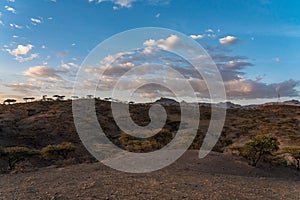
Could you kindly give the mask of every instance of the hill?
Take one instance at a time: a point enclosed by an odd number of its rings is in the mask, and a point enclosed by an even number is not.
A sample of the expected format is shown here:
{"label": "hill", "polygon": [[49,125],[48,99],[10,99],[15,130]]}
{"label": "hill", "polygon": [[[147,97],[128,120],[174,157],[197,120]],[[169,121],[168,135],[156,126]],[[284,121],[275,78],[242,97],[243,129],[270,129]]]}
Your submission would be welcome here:
{"label": "hill", "polygon": [[[65,142],[72,142],[76,147],[75,155],[77,162],[84,162],[88,160],[94,160],[85,149],[81,143],[74,125],[72,113],[72,101],[54,101],[50,102],[36,101],[34,102],[0,106],[0,146],[6,147],[11,146],[25,146],[36,149],[40,149],[50,144],[53,145]],[[237,107],[227,109],[227,114],[225,124],[220,138],[214,150],[220,152],[231,152],[232,147],[243,145],[250,139],[258,134],[271,134],[279,139],[281,148],[300,147],[300,107],[296,106],[286,105],[271,104],[248,109]],[[124,144],[124,134],[118,127],[113,119],[109,101],[96,100],[96,110],[99,123],[106,134],[114,143],[127,150],[139,152],[153,150],[152,147],[147,148],[142,146],[134,145],[138,148],[129,148],[128,144]],[[180,123],[180,107],[172,101],[162,99],[162,104],[165,108],[168,116],[166,124],[164,128],[172,135],[176,134]],[[210,120],[210,106],[206,105],[200,105],[200,122],[197,136],[192,144],[191,149],[199,149],[209,124]],[[130,112],[133,119],[138,125],[147,125],[150,121],[148,113],[151,104],[130,104]],[[154,138],[157,143],[159,148],[170,141],[169,136],[158,134],[157,138]],[[165,103],[170,101],[171,104]]]}

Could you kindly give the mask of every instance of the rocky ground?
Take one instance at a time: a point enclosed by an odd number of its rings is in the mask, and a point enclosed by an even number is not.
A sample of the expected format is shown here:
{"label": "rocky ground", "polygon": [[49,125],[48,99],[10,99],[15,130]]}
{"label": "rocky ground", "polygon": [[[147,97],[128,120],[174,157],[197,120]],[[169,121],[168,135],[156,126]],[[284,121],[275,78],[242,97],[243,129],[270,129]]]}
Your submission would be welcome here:
{"label": "rocky ground", "polygon": [[189,151],[175,163],[164,169],[155,172],[143,174],[134,174],[119,172],[109,168],[100,163],[71,165],[66,167],[60,168],[53,166],[39,169],[38,171],[18,174],[10,174],[0,175],[0,199],[7,200],[22,199],[41,199],[45,200],[50,199],[64,200],[83,199],[87,200],[96,199],[227,199],[282,199],[286,200],[291,199],[295,200],[300,199],[300,174],[298,171],[284,167],[272,166],[263,166],[253,167],[249,166],[245,160],[240,157],[217,153],[211,153],[204,159],[199,160],[197,156],[197,151]]}

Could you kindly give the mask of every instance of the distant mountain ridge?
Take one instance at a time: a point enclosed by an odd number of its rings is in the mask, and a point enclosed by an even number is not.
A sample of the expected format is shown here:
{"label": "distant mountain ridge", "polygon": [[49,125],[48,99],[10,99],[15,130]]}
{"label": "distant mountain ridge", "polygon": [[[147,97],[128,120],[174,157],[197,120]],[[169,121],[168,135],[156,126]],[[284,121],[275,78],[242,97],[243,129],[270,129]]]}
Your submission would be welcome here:
{"label": "distant mountain ridge", "polygon": [[161,98],[155,101],[155,103],[159,103],[168,105],[189,104],[198,104],[201,106],[209,106],[214,105],[218,107],[233,108],[255,108],[264,106],[277,105],[299,106],[300,106],[300,101],[294,99],[281,102],[269,102],[261,104],[243,105],[238,104],[228,101],[215,104],[201,102],[197,103],[196,102],[190,103],[183,101],[179,103],[179,102],[173,99],[169,98],[161,97]]}

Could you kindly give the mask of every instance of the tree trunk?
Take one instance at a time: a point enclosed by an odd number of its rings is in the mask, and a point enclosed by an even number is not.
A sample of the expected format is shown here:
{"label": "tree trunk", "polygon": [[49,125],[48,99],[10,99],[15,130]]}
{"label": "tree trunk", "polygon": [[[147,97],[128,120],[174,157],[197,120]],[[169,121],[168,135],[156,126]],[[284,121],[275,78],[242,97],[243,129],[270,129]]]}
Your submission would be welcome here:
{"label": "tree trunk", "polygon": [[8,163],[8,169],[10,172],[13,168],[13,164],[11,160],[9,158]]}

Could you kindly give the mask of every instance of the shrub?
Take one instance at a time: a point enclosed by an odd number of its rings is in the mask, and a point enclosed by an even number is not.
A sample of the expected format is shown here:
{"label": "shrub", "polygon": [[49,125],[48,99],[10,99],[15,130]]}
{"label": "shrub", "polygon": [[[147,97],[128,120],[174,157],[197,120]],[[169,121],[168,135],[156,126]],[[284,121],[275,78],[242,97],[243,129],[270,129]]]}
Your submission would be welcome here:
{"label": "shrub", "polygon": [[42,157],[46,159],[52,160],[54,159],[58,159],[62,158],[63,159],[67,159],[70,153],[75,151],[76,148],[75,147],[72,143],[66,142],[63,143],[55,145],[49,145],[43,148],[42,147],[41,153]]}
{"label": "shrub", "polygon": [[300,170],[300,147],[287,147],[283,149],[283,152],[291,154],[296,161],[296,164],[297,170]]}
{"label": "shrub", "polygon": [[[119,139],[119,143],[122,148],[128,151],[133,152],[150,152],[161,148],[167,144],[172,140],[173,136],[173,134],[167,129],[162,129],[155,135],[151,137],[145,138],[143,139],[134,137],[128,134],[123,132],[120,137]],[[115,142],[118,143],[118,141]]]}
{"label": "shrub", "polygon": [[8,163],[8,170],[13,170],[16,164],[24,159],[35,155],[39,155],[40,153],[38,150],[32,149],[25,147],[7,147],[5,148],[1,147],[0,150],[0,158]]}
{"label": "shrub", "polygon": [[250,164],[254,166],[256,166],[258,162],[259,162],[261,158],[273,155],[271,154],[279,149],[279,143],[276,137],[271,136],[267,135],[257,135],[255,138],[249,141],[243,146],[241,154],[245,157],[250,160]]}
{"label": "shrub", "polygon": [[67,159],[70,153],[75,151],[75,146],[71,143],[65,142],[60,144],[54,145],[49,145],[41,150],[42,156],[47,159],[55,159],[60,158]]}

